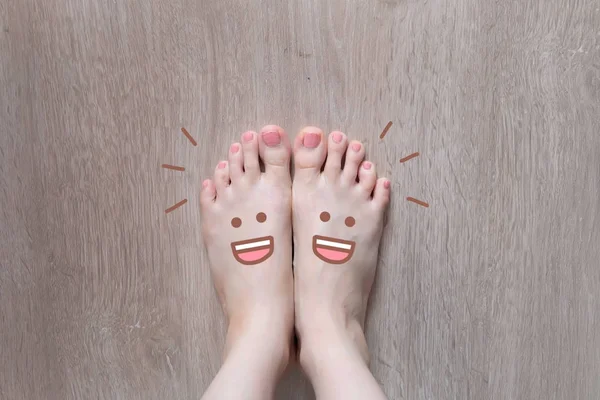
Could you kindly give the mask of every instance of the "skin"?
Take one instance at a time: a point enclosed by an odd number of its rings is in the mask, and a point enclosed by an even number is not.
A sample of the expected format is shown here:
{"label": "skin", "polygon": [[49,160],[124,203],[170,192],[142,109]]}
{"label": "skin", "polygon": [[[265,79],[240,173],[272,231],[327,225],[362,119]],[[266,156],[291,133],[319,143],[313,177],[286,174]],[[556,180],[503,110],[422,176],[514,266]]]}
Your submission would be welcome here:
{"label": "skin", "polygon": [[[217,164],[214,178],[203,182],[201,201],[203,235],[208,252],[215,287],[229,322],[223,366],[204,395],[203,399],[272,399],[276,384],[291,359],[294,327],[299,339],[299,362],[312,382],[318,399],[385,399],[384,395],[368,368],[368,352],[363,329],[366,307],[375,272],[384,211],[389,201],[390,185],[387,179],[377,179],[374,164],[364,161],[364,147],[358,142],[350,142],[342,132],[333,132],[327,137],[316,127],[305,127],[296,137],[294,145],[295,178],[292,185],[289,168],[291,151],[290,141],[282,128],[270,124],[258,132],[245,132],[240,141],[231,146],[228,159]],[[292,218],[293,227],[295,278],[292,273]],[[265,173],[260,173],[259,156],[265,167]],[[342,169],[343,155],[347,158]]]}
{"label": "skin", "polygon": [[[294,325],[291,232],[291,208],[290,147],[289,140],[281,128],[267,125],[258,133],[249,131],[243,134],[239,143],[233,143],[229,150],[228,160],[217,163],[213,180],[204,180],[201,195],[201,207],[203,236],[210,261],[211,272],[217,293],[229,322],[225,350],[225,360],[221,369],[204,395],[203,399],[261,399],[272,397],[276,383],[289,361]],[[273,236],[273,254],[259,265],[245,265],[236,260],[230,244],[265,236]],[[266,214],[266,221],[259,223],[257,216],[260,212]],[[259,165],[259,155],[265,165],[265,172],[261,173]],[[239,227],[231,225],[235,217],[242,221]]]}
{"label": "skin", "polygon": [[[389,201],[389,180],[382,178],[377,180],[375,165],[364,161],[365,149],[360,142],[348,140],[342,132],[332,132],[327,138],[319,128],[306,127],[297,135],[294,146],[295,172],[293,187],[293,229],[296,252],[295,291],[296,327],[300,343],[299,361],[311,381],[318,399],[385,399],[384,395],[368,368],[368,351],[363,329],[367,302],[375,274],[379,242],[382,232],[384,211]],[[316,256],[311,238],[315,235],[356,243],[351,257],[342,264],[328,262]],[[345,153],[345,163],[342,169],[342,160]]]}

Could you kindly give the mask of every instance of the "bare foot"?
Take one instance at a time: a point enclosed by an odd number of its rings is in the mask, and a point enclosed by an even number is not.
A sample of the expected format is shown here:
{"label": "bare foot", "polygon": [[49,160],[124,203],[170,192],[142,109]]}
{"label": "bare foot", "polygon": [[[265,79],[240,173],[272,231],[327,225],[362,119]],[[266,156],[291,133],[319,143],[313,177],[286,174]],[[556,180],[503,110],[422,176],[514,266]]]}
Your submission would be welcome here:
{"label": "bare foot", "polygon": [[[211,272],[218,295],[229,321],[225,355],[237,352],[248,358],[257,350],[265,357],[265,366],[274,365],[276,370],[271,372],[277,375],[283,372],[288,361],[294,323],[291,235],[291,207],[290,148],[289,140],[283,129],[277,126],[265,126],[260,133],[247,132],[242,135],[241,142],[232,144],[229,151],[229,160],[219,162],[215,170],[214,180],[204,180],[201,196],[202,230],[210,261]],[[261,173],[259,162],[259,153],[266,172]],[[257,368],[257,360],[247,360]]]}
{"label": "bare foot", "polygon": [[[374,163],[364,161],[365,149],[359,141],[349,142],[342,132],[332,132],[327,139],[319,128],[307,127],[300,132],[294,143],[295,173],[293,185],[293,232],[295,248],[295,295],[296,327],[300,342],[300,362],[315,386],[315,390],[319,391],[319,377],[329,375],[329,380],[336,378],[325,369],[336,363],[340,370],[353,363],[359,363],[359,374],[367,373],[368,351],[363,331],[367,302],[375,274],[379,243],[382,232],[384,211],[389,201],[390,181],[384,178],[377,179]],[[345,164],[341,165],[345,154]]]}

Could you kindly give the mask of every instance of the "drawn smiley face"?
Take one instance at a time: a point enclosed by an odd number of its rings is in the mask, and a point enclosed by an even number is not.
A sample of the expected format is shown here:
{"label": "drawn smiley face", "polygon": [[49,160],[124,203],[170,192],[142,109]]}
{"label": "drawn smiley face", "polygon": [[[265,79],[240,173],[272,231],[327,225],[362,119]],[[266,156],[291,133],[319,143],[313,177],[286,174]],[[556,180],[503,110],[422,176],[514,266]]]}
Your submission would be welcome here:
{"label": "drawn smiley face", "polygon": [[[273,254],[274,248],[274,240],[273,236],[266,236],[262,237],[239,241],[231,243],[231,247],[234,258],[239,262],[245,265],[253,265],[258,264],[268,259]],[[242,220],[238,217],[234,217],[231,221],[232,228],[240,228],[242,225]],[[266,213],[260,212],[256,216],[257,222],[264,223],[267,219]]]}
{"label": "drawn smiley face", "polygon": [[[328,263],[335,264],[341,264],[345,263],[351,259],[353,255],[355,247],[355,242],[344,240],[337,238],[329,237],[318,235],[313,235],[313,252],[318,258]],[[323,211],[320,215],[320,220],[326,223],[330,220],[331,216],[327,211]],[[349,215],[345,220],[345,225],[350,228],[354,226],[356,222],[354,218]]]}

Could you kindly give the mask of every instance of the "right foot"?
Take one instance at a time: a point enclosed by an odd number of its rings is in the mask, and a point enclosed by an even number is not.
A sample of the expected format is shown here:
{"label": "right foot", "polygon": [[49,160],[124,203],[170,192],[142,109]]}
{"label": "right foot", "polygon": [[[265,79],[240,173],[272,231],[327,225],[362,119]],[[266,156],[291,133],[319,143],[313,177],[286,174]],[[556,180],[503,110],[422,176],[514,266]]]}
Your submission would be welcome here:
{"label": "right foot", "polygon": [[368,352],[363,330],[367,302],[374,278],[383,223],[383,215],[390,198],[390,181],[384,178],[377,179],[374,164],[364,160],[365,148],[358,140],[349,142],[342,132],[332,132],[327,139],[319,128],[306,127],[297,135],[294,146],[295,170],[293,185],[293,232],[295,248],[295,296],[296,328],[300,341],[300,361],[305,369],[317,368],[320,355],[338,351],[346,352],[368,363]]}

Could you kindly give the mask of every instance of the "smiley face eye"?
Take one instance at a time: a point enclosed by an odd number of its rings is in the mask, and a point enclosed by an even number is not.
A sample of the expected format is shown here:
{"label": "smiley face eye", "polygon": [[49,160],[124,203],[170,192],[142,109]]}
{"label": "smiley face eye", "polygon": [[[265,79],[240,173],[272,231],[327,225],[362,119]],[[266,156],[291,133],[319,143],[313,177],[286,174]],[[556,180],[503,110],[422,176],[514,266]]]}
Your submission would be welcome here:
{"label": "smiley face eye", "polygon": [[234,217],[231,221],[231,225],[235,228],[239,228],[242,224],[242,220],[240,218],[236,217]]}
{"label": "smiley face eye", "polygon": [[261,212],[259,212],[256,216],[256,220],[260,223],[262,223],[266,221],[267,217],[265,213]]}
{"label": "smiley face eye", "polygon": [[328,212],[324,211],[320,214],[320,217],[321,221],[326,222],[328,222],[330,219],[330,214]]}
{"label": "smiley face eye", "polygon": [[354,218],[350,216],[345,219],[345,225],[349,227],[353,227],[354,226],[356,222]]}

